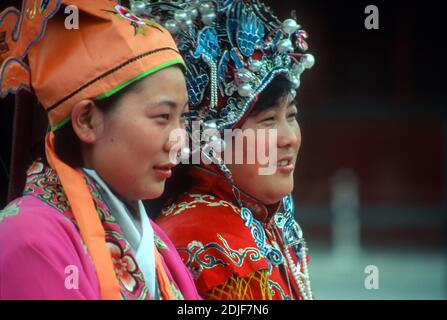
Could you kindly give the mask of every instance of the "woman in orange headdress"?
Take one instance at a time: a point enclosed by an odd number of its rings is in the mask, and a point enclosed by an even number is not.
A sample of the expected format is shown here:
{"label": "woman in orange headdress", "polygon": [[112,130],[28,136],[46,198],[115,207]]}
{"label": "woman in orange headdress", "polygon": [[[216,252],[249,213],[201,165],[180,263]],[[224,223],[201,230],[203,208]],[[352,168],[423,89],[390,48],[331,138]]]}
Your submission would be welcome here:
{"label": "woman in orange headdress", "polygon": [[[0,92],[2,97],[25,88],[35,94],[48,115],[50,129],[46,137],[46,157],[39,159],[29,168],[23,196],[11,202],[0,214],[0,299],[199,299],[193,281],[168,238],[148,217],[140,200],[159,197],[175,163],[170,160],[169,153],[182,144],[169,139],[170,131],[183,127],[183,114],[189,109],[184,76],[184,63],[169,32],[153,21],[136,16],[116,1],[108,0],[24,0],[21,11],[10,7],[0,14]],[[70,19],[78,19],[78,28],[67,28],[67,11],[71,14]]]}

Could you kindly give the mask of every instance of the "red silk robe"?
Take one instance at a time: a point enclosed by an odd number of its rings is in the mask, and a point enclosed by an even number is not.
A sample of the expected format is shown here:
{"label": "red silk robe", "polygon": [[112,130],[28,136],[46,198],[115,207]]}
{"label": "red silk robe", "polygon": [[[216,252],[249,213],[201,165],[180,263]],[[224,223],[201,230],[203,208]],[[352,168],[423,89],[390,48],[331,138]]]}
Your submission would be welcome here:
{"label": "red silk robe", "polygon": [[[203,167],[193,166],[189,173],[193,183],[189,190],[180,196],[172,206],[164,209],[157,222],[168,235],[177,249],[182,259],[192,273],[199,292],[206,299],[264,300],[265,299],[302,299],[301,295],[285,256],[282,238],[282,230],[276,225],[274,215],[282,209],[280,204],[268,207],[248,195],[241,193],[241,199],[245,207],[249,208],[256,220],[260,222],[265,232],[264,240],[266,244],[280,250],[283,257],[282,262],[276,265],[269,263],[268,259],[264,256],[253,238],[251,230],[246,225],[236,201],[231,186],[217,169],[211,166]],[[298,259],[292,254],[292,259],[296,265]]]}

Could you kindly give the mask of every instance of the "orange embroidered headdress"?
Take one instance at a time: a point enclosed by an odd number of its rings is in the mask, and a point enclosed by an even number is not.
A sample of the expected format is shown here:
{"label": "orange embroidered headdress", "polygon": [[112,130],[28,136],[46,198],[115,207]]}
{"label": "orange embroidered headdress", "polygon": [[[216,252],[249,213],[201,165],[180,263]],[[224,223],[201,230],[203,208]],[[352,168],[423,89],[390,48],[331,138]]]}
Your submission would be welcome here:
{"label": "orange embroidered headdress", "polygon": [[[3,11],[0,15],[0,97],[25,89],[34,93],[47,112],[51,129],[56,130],[70,120],[71,110],[76,103],[84,99],[100,99],[110,96],[136,81],[155,72],[172,65],[183,63],[174,41],[168,31],[153,21],[137,17],[115,0],[23,0],[21,10],[11,7]],[[97,272],[101,291],[101,299],[120,299],[119,288],[102,226],[87,187],[80,173],[60,160],[54,152],[54,135],[51,131],[46,138],[46,150],[48,162],[58,174],[79,227],[83,239],[91,256]]]}

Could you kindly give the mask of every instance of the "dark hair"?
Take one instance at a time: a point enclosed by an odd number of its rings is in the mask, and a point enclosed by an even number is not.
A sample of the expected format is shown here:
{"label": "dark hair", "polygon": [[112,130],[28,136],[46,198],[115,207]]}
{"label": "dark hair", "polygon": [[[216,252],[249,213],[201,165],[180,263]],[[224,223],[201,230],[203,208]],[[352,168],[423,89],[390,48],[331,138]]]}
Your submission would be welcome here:
{"label": "dark hair", "polygon": [[[154,219],[158,216],[163,208],[168,206],[175,202],[176,198],[189,189],[192,183],[191,178],[188,174],[190,166],[181,164],[174,168],[172,177],[166,181],[164,193],[157,199],[144,201],[145,206],[148,208],[149,216]],[[289,81],[285,75],[278,75],[273,79],[259,95],[258,99],[250,113],[249,116],[254,116],[260,113],[276,106],[289,95],[292,90],[293,86],[290,80]]]}
{"label": "dark hair", "polygon": [[[64,162],[72,167],[81,167],[83,163],[81,148],[81,142],[76,134],[73,129],[72,122],[70,121],[64,125],[60,128],[54,132],[55,138],[55,151],[59,158]],[[120,97],[116,97],[112,96],[103,100],[95,101],[95,105],[102,111],[105,113],[109,113],[115,108]]]}
{"label": "dark hair", "polygon": [[258,99],[255,104],[249,115],[250,116],[254,116],[260,113],[278,105],[284,99],[290,94],[293,88],[293,84],[285,75],[281,74],[275,77],[258,96]]}

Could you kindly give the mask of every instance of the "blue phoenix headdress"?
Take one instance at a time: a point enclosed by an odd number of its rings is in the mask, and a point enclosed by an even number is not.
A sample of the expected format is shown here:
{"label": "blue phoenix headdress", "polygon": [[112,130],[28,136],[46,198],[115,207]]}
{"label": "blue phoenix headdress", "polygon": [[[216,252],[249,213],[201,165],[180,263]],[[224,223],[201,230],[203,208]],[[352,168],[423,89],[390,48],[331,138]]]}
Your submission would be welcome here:
{"label": "blue phoenix headdress", "polygon": [[[315,63],[312,54],[306,54],[308,47],[306,42],[307,34],[294,19],[288,19],[283,22],[279,21],[268,8],[258,0],[214,0],[210,1],[190,0],[178,0],[167,2],[131,1],[131,8],[140,15],[149,14],[165,26],[176,38],[178,47],[187,64],[187,82],[190,106],[193,111],[189,120],[199,122],[202,129],[213,129],[222,130],[236,127],[249,112],[259,93],[279,74],[285,75],[293,83],[295,91],[299,86],[301,74]],[[264,229],[240,199],[240,191],[235,184],[230,170],[215,153],[211,144],[205,144],[200,150],[208,159],[215,162],[233,188],[234,195],[241,209],[241,217],[251,232],[253,239],[271,266],[281,264],[286,257],[290,266],[293,262],[289,255],[284,257],[281,251],[267,244]],[[292,197],[288,195],[283,200],[284,213],[278,213],[275,217],[275,223],[283,230],[285,249],[291,248],[296,257],[299,267],[301,259],[306,263],[305,248],[301,230],[295,220]],[[294,272],[296,281],[304,298],[313,298],[307,273],[305,275],[306,283]],[[201,141],[200,137],[194,137],[196,132],[190,132],[193,140]]]}
{"label": "blue phoenix headdress", "polygon": [[187,64],[187,84],[191,110],[190,120],[198,119],[206,126],[220,130],[235,127],[245,118],[259,93],[279,74],[285,75],[293,83],[295,90],[299,87],[301,74],[314,65],[314,56],[304,53],[309,49],[306,40],[308,35],[294,19],[288,19],[282,22],[272,13],[271,9],[258,0],[215,0],[209,1],[190,0],[164,1],[131,1],[131,8],[139,14],[149,14],[165,26],[175,36],[179,48]]}

